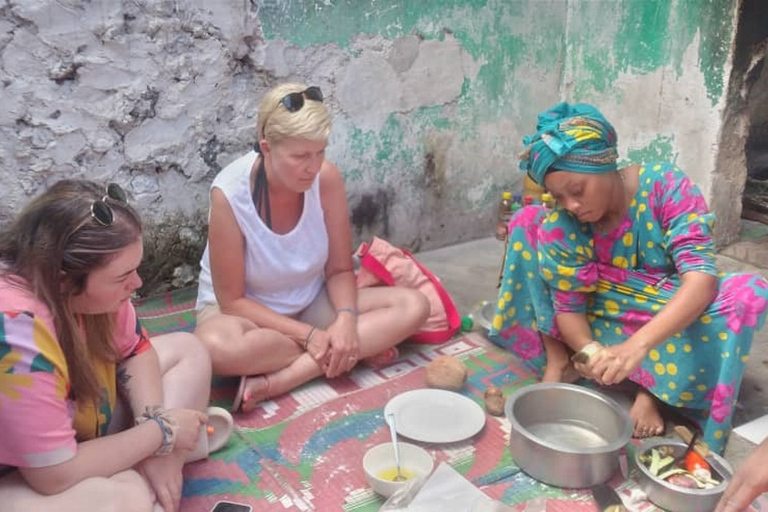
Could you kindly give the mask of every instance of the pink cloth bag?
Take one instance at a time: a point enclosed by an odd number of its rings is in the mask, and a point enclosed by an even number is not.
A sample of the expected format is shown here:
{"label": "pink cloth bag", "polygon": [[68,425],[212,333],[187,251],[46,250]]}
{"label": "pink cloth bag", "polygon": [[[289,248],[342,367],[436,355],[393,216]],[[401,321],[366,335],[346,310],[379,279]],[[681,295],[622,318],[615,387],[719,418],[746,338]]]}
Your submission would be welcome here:
{"label": "pink cloth bag", "polygon": [[453,300],[438,278],[425,267],[407,250],[398,248],[378,237],[373,237],[370,243],[362,243],[355,254],[360,259],[360,269],[357,275],[357,288],[380,285],[399,286],[418,290],[426,296],[430,304],[430,314],[421,330],[410,338],[414,342],[436,344],[449,340],[456,332],[460,325],[460,317]]}

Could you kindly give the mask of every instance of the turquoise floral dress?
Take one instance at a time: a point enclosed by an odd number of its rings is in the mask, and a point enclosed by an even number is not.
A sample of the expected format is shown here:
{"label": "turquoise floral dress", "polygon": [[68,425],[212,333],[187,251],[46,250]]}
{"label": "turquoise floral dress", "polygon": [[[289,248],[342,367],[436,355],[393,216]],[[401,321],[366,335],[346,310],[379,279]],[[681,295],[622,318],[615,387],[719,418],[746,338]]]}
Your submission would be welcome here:
{"label": "turquoise floral dress", "polygon": [[625,219],[610,233],[600,233],[590,224],[583,224],[563,208],[524,207],[511,220],[506,262],[491,337],[494,342],[512,351],[539,373],[547,363],[538,331],[560,338],[554,318],[557,313],[571,312],[586,313],[595,340],[609,347],[623,342],[654,316],[672,297],[681,284],[680,275],[691,270],[719,276],[719,290],[716,298],[693,324],[652,349],[630,379],[650,391],[653,395],[700,423],[706,443],[720,453],[725,446],[744,369],[754,334],[764,323],[768,301],[768,282],[756,274],[717,274],[711,232],[714,219],[699,191],[681,170],[668,163],[648,164],[639,169],[639,186]]}

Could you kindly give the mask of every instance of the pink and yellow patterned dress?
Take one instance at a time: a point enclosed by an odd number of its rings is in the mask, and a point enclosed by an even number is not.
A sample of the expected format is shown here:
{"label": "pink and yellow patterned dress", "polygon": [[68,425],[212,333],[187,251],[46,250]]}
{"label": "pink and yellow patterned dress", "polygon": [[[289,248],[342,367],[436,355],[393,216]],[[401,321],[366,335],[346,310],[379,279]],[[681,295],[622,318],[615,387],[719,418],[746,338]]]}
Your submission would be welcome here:
{"label": "pink and yellow patterned dress", "polygon": [[600,233],[590,224],[582,224],[566,210],[557,206],[550,210],[537,206],[522,208],[510,222],[510,234],[504,273],[491,335],[492,341],[514,352],[539,373],[547,363],[538,331],[560,338],[554,318],[558,312],[585,312],[595,340],[607,346],[620,344],[652,318],[669,301],[680,285],[680,275],[692,270],[720,276],[718,296],[693,324],[652,349],[630,379],[701,424],[709,447],[722,453],[729,433],[736,399],[754,334],[763,326],[768,306],[768,282],[757,274],[717,274],[711,234],[713,219],[699,190],[679,168],[667,163],[647,164],[639,170],[639,187],[622,222],[610,233]]}
{"label": "pink and yellow patterned dress", "polygon": [[[61,463],[75,456],[77,443],[106,434],[116,402],[116,362],[93,361],[102,389],[98,407],[82,407],[70,398],[69,369],[58,341],[49,309],[16,280],[12,281],[0,274],[0,433],[0,476],[12,467],[43,467]],[[132,304],[127,300],[116,314],[114,343],[120,361],[149,349],[151,345],[145,331],[140,325]]]}

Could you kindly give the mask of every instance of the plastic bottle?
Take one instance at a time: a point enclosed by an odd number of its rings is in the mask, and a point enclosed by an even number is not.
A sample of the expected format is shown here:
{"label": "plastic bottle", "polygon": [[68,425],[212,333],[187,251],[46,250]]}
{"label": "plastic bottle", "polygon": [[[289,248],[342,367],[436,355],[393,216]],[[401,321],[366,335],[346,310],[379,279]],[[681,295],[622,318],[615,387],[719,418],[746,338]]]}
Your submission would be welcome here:
{"label": "plastic bottle", "polygon": [[533,204],[540,204],[541,200],[541,196],[545,191],[545,189],[539,185],[526,173],[523,184],[523,192],[524,196],[530,197]]}
{"label": "plastic bottle", "polygon": [[481,330],[488,331],[491,326],[493,311],[493,304],[487,300],[483,300],[474,305],[468,314],[462,317],[461,324],[461,332],[470,332],[476,330]]}
{"label": "plastic bottle", "polygon": [[507,236],[507,225],[513,213],[512,193],[508,191],[504,191],[498,206],[497,222],[496,229],[496,238],[499,240],[506,240]]}
{"label": "plastic bottle", "polygon": [[544,192],[541,196],[541,200],[546,209],[550,209],[554,208],[555,202],[553,197],[550,193],[546,192]]}

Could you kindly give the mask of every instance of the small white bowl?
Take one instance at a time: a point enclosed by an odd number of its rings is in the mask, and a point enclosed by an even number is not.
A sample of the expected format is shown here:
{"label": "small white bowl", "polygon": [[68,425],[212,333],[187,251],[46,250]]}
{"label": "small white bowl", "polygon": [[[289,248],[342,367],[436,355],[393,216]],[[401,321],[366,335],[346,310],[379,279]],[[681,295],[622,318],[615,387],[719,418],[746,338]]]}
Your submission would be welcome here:
{"label": "small white bowl", "polygon": [[385,443],[374,446],[367,451],[363,459],[363,467],[367,481],[374,491],[387,498],[414,478],[425,478],[430,475],[434,467],[434,461],[431,455],[424,448],[408,443],[398,442],[402,473],[412,475],[408,480],[401,482],[396,482],[379,477],[383,472],[394,470],[395,466],[394,452],[392,443]]}

